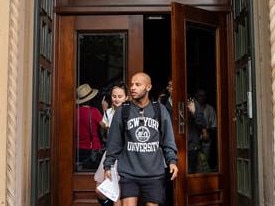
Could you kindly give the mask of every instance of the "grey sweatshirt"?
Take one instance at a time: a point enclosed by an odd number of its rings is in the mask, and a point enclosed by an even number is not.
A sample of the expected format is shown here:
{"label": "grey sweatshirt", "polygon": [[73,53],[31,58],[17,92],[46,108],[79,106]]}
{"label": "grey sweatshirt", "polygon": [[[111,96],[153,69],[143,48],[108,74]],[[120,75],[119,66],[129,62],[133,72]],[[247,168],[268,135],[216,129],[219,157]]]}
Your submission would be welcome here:
{"label": "grey sweatshirt", "polygon": [[[143,109],[132,103],[131,103],[127,125],[123,126],[122,114],[121,113],[122,107],[117,108],[111,124],[108,136],[106,158],[104,162],[104,169],[106,170],[111,168],[117,158],[118,160],[118,172],[120,176],[133,179],[155,179],[164,177],[165,173],[165,167],[164,158],[167,165],[171,163],[177,163],[177,151],[170,117],[168,112],[164,106],[160,104],[161,112],[161,123],[160,125],[156,117],[155,112],[151,102]],[[158,128],[161,124],[161,133]]]}

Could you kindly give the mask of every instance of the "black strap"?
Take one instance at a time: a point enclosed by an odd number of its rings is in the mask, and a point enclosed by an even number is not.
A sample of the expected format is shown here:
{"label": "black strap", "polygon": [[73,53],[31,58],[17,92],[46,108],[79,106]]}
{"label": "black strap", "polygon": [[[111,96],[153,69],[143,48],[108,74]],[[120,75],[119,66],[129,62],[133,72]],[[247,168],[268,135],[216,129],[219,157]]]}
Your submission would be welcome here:
{"label": "black strap", "polygon": [[130,108],[131,102],[129,101],[127,101],[122,104],[122,108],[121,112],[123,124],[123,130],[124,132],[127,124],[128,116],[129,118]]}
{"label": "black strap", "polygon": [[93,132],[92,127],[92,112],[90,106],[89,108],[89,129],[91,137],[93,138],[93,133],[92,130]]}
{"label": "black strap", "polygon": [[[157,120],[159,123],[159,127],[158,127],[161,139],[162,141],[162,126],[161,121],[162,123],[161,118],[161,112],[160,103],[157,101],[153,101],[152,104],[154,111],[155,115],[154,113],[154,119],[158,119]],[[161,143],[162,145],[162,142]]]}

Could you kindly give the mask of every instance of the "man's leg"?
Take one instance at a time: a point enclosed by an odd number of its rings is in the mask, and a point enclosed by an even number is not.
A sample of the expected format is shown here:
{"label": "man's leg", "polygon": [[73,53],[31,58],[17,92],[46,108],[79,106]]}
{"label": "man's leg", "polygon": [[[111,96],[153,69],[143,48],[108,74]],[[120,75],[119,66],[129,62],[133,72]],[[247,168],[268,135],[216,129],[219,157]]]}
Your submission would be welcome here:
{"label": "man's leg", "polygon": [[146,206],[155,206],[162,205],[164,202],[165,184],[165,177],[164,177],[160,179],[141,181],[140,182],[140,196],[143,203],[145,203]]}
{"label": "man's leg", "polygon": [[136,197],[128,197],[126,198],[125,198],[121,200],[122,204],[122,206],[137,206],[138,200],[138,198]]}
{"label": "man's leg", "polygon": [[139,191],[139,187],[136,181],[134,180],[121,177],[119,182],[120,186],[121,194],[120,192],[121,204],[123,206],[137,206],[138,204]]}
{"label": "man's leg", "polygon": [[155,203],[151,203],[149,202],[145,204],[147,205],[145,206],[158,206],[160,204]]}

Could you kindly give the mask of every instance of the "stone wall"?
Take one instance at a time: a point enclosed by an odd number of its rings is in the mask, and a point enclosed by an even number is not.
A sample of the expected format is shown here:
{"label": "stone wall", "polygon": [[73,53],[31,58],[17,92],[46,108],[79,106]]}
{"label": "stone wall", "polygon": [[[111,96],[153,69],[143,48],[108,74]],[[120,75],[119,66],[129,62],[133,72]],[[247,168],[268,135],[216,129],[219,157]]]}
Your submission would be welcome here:
{"label": "stone wall", "polygon": [[10,0],[10,1],[0,1],[0,17],[1,21],[0,28],[0,93],[0,100],[1,104],[0,113],[0,143],[1,147],[0,152],[0,205],[30,205],[30,190],[31,160],[31,135],[32,105],[33,47],[33,31],[34,1],[28,1]]}
{"label": "stone wall", "polygon": [[[274,110],[275,96],[275,88],[272,84],[272,80],[274,82],[275,78],[274,73],[272,76],[271,63],[270,37],[269,22],[269,10],[268,1],[254,0],[253,2],[253,12],[254,14],[253,19],[254,23],[253,25],[254,29],[255,55],[256,86],[257,112],[257,132],[258,142],[255,144],[258,148],[258,160],[259,182],[259,193],[260,205],[275,205],[274,182],[275,169],[274,166],[274,159],[275,155],[274,150],[274,116]],[[270,1],[273,6],[275,6],[275,1]],[[273,48],[275,45],[275,40],[273,37]],[[275,16],[271,18],[275,23]],[[275,49],[271,52],[275,55]],[[275,63],[272,68],[275,70]],[[275,35],[275,29],[274,31],[274,37]],[[273,103],[272,100],[272,95],[273,97]]]}

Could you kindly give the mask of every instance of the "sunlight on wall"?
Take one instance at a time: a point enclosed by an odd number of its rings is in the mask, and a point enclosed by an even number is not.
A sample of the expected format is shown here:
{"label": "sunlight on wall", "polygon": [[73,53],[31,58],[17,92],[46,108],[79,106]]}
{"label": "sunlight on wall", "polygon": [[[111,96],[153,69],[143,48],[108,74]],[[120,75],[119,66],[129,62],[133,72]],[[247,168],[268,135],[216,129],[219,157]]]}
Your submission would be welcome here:
{"label": "sunlight on wall", "polygon": [[0,111],[0,143],[1,147],[0,154],[0,205],[5,205],[5,201],[6,171],[6,139],[7,117],[7,85],[8,63],[8,39],[9,39],[8,35],[9,29],[9,1],[0,1],[0,17],[1,21],[0,28],[0,63],[1,61],[0,68],[0,100],[1,104]]}

